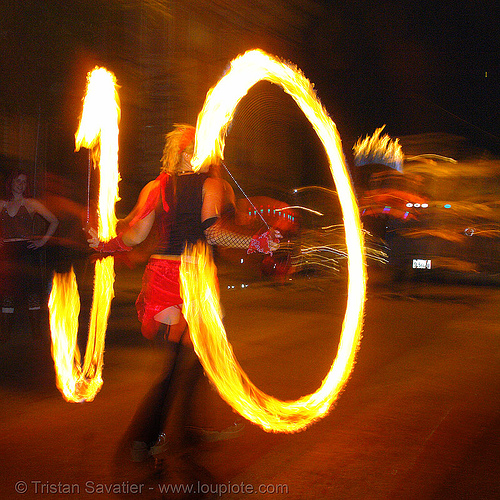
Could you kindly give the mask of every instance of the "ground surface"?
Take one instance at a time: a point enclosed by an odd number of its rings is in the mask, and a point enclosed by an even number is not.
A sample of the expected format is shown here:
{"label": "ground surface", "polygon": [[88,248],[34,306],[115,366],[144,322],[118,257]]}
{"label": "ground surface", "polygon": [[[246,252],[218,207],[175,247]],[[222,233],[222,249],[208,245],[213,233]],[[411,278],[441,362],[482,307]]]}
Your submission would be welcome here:
{"label": "ground surface", "polygon": [[[0,347],[0,444],[1,470],[0,499],[70,498],[161,498],[164,485],[186,484],[187,475],[196,488],[211,488],[223,498],[356,499],[500,499],[500,351],[499,322],[500,289],[482,286],[420,285],[397,290],[371,282],[368,294],[363,337],[352,376],[331,413],[305,431],[293,435],[267,433],[247,421],[244,432],[236,439],[202,444],[193,450],[191,465],[167,459],[156,476],[150,464],[131,464],[121,451],[123,436],[135,409],[154,378],[160,358],[139,336],[133,306],[140,279],[139,270],[118,269],[116,292],[108,333],[103,388],[92,403],[72,404],[65,402],[56,388],[49,348],[32,340],[21,317],[14,339]],[[285,285],[258,282],[242,289],[240,279],[221,272],[221,286],[227,332],[241,365],[261,389],[282,399],[293,399],[316,390],[334,358],[345,306],[345,286],[341,282],[316,278],[295,280]],[[197,393],[193,424],[220,431],[239,419],[205,382]]]}

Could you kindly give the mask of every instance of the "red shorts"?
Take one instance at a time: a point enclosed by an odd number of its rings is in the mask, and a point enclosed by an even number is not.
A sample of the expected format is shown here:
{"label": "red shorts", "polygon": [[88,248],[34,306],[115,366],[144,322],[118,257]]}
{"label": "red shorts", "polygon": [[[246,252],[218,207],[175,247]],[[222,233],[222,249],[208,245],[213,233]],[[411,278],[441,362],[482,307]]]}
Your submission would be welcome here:
{"label": "red shorts", "polygon": [[180,260],[157,259],[151,258],[148,263],[142,279],[142,288],[137,300],[136,305],[138,317],[142,324],[141,332],[147,338],[151,339],[156,335],[159,324],[154,319],[155,316],[166,308],[174,306],[180,309],[182,306],[182,299],[180,295],[179,272]]}

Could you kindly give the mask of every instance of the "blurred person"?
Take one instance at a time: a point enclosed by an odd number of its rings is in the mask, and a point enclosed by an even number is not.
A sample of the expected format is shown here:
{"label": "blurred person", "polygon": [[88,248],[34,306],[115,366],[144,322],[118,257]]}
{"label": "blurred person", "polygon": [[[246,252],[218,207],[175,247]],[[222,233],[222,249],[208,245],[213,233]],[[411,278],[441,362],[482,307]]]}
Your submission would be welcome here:
{"label": "blurred person", "polygon": [[[0,264],[2,304],[2,337],[4,341],[9,339],[11,335],[15,308],[21,299],[27,299],[29,315],[33,338],[38,338],[42,337],[41,326],[41,300],[42,284],[40,266],[40,250],[50,239],[58,227],[58,220],[51,211],[44,206],[41,202],[32,197],[27,174],[22,169],[15,169],[6,180],[6,200],[0,200],[0,225],[1,229],[0,248]],[[37,213],[46,221],[48,225],[44,235],[40,237],[34,234],[34,218]]]}
{"label": "blurred person", "polygon": [[190,162],[194,149],[195,127],[178,123],[167,136],[162,159],[161,174],[141,191],[136,207],[120,226],[124,228],[117,237],[105,243],[98,240],[95,230],[90,231],[89,245],[99,252],[108,253],[127,251],[145,240],[155,224],[158,231],[158,247],[149,260],[143,278],[143,284],[136,305],[143,335],[161,345],[166,355],[165,367],[158,383],[153,386],[140,406],[132,422],[130,433],[133,461],[142,461],[165,451],[182,452],[186,443],[186,424],[194,388],[202,373],[202,367],[193,348],[186,321],[182,314],[182,300],[180,295],[179,270],[181,255],[186,247],[202,240],[214,245],[246,249],[250,252],[271,253],[279,247],[280,234],[271,230],[253,236],[245,234],[232,221],[234,213],[234,194],[229,184],[220,177],[219,166],[214,164],[204,171],[194,172]]}
{"label": "blurred person", "polygon": [[50,250],[47,248],[47,265],[52,272],[63,273],[69,272],[77,263],[84,262],[89,252],[88,245],[84,234],[81,229],[86,223],[86,206],[78,200],[78,187],[74,181],[48,171],[46,178],[46,185],[44,203],[48,209],[54,213],[59,222],[57,234],[50,239]]}

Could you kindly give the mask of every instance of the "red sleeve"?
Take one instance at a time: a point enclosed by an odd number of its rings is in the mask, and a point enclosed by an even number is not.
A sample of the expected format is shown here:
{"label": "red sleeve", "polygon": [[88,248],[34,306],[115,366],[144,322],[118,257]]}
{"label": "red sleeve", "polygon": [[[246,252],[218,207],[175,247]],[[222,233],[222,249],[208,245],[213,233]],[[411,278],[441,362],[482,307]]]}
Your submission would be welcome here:
{"label": "red sleeve", "polygon": [[135,213],[128,225],[133,226],[138,221],[143,219],[157,207],[161,198],[162,207],[165,212],[169,212],[169,206],[165,198],[166,187],[171,177],[166,173],[163,173],[148,185],[148,191],[141,193],[138,204],[134,209]]}

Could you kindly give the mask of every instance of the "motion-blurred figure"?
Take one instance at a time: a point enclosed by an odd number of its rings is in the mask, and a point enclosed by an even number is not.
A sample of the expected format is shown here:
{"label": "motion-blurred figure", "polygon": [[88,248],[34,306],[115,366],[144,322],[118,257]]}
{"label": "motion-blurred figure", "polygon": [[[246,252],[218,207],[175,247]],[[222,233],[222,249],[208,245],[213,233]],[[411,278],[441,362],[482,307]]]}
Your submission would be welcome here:
{"label": "motion-blurred figure", "polygon": [[44,202],[47,208],[56,215],[59,221],[57,233],[50,241],[50,249],[48,249],[47,264],[49,270],[61,273],[67,272],[79,262],[83,262],[88,255],[89,251],[84,232],[82,230],[86,223],[86,207],[75,198],[78,188],[72,181],[52,173],[47,173]]}
{"label": "motion-blurred figure", "polygon": [[90,246],[103,253],[126,251],[145,240],[156,223],[159,235],[158,247],[149,260],[143,279],[143,286],[136,304],[143,335],[163,346],[166,354],[165,368],[158,383],[154,385],[139,408],[131,427],[132,457],[133,461],[141,461],[166,451],[177,453],[184,448],[186,427],[193,390],[202,372],[202,368],[193,349],[186,321],[181,312],[182,304],[179,281],[179,269],[181,256],[186,246],[193,245],[202,240],[211,244],[268,253],[279,247],[279,234],[267,231],[254,237],[238,232],[223,214],[234,213],[234,195],[228,183],[220,178],[218,165],[211,165],[206,171],[194,172],[190,162],[194,148],[195,128],[188,125],[176,125],[174,130],[168,134],[162,159],[161,174],[141,191],[138,202],[121,233],[109,242],[100,242],[95,231],[91,230]]}

